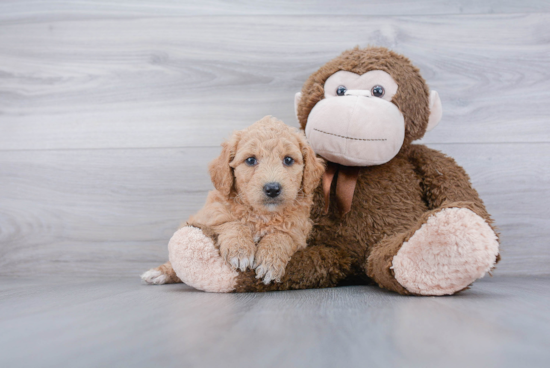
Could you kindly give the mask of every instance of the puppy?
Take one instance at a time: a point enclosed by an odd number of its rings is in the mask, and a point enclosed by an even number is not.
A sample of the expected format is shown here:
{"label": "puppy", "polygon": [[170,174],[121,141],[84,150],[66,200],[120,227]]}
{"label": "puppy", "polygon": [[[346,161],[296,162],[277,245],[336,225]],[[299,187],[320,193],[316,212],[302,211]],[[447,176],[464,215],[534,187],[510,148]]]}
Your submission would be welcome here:
{"label": "puppy", "polygon": [[[279,282],[292,255],[298,250],[306,247],[306,240],[311,229],[310,210],[312,203],[312,193],[317,186],[324,171],[323,160],[317,157],[307,142],[303,133],[270,116],[266,116],[248,128],[234,133],[229,140],[223,143],[221,155],[209,164],[209,170],[215,190],[209,192],[205,206],[196,214],[190,217],[185,226],[197,226],[217,241],[221,255],[233,268],[242,270],[255,269],[256,275],[267,284],[273,281]],[[146,283],[157,284],[180,282],[169,262],[146,272],[141,277]]]}

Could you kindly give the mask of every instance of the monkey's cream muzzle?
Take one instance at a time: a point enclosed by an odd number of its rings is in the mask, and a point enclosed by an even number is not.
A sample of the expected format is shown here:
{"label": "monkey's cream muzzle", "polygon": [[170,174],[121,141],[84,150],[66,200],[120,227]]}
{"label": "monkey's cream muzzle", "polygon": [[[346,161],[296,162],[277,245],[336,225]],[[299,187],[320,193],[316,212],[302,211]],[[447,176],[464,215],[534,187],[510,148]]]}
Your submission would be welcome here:
{"label": "monkey's cream muzzle", "polygon": [[308,140],[315,152],[331,162],[347,166],[366,166],[379,165],[390,161],[399,151],[404,141],[405,129],[405,124],[403,116],[399,109],[393,103],[377,97],[370,97],[370,90],[348,90],[344,96],[326,98],[318,102],[310,112],[305,130]]}

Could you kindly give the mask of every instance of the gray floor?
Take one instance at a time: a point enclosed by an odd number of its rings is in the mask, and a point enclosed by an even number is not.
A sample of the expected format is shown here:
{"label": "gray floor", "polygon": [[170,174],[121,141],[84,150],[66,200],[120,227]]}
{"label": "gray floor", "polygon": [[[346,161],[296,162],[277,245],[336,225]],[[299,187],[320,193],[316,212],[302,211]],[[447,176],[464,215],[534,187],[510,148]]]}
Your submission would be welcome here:
{"label": "gray floor", "polygon": [[404,297],[372,287],[354,287],[259,294],[212,294],[199,292],[185,285],[148,286],[140,284],[138,278],[108,279],[37,279],[2,278],[0,284],[0,367],[156,367],[346,367],[350,366],[373,367],[547,367],[550,360],[550,277],[509,277],[483,278],[471,289],[453,297]]}

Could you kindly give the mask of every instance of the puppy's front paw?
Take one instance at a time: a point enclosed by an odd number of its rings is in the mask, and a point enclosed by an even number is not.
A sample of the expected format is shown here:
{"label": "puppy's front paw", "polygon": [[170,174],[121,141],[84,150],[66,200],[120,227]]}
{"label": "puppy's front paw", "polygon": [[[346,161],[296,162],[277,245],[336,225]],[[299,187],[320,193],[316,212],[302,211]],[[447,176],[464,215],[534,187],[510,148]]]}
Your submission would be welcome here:
{"label": "puppy's front paw", "polygon": [[260,247],[256,253],[254,266],[256,273],[256,278],[261,279],[263,278],[263,283],[267,285],[272,281],[281,282],[281,279],[284,275],[286,266],[289,260],[289,257],[268,247]]}
{"label": "puppy's front paw", "polygon": [[235,269],[239,269],[243,271],[247,270],[250,266],[251,270],[254,262],[255,245],[252,241],[248,242],[244,242],[225,242],[220,244],[220,252],[222,257]]}

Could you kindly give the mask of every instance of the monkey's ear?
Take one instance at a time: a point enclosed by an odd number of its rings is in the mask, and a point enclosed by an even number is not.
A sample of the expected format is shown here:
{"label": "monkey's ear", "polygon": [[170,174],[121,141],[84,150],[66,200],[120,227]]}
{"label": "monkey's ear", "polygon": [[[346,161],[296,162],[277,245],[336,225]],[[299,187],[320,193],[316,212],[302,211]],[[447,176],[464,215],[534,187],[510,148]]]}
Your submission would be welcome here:
{"label": "monkey's ear", "polygon": [[234,182],[233,168],[230,165],[235,156],[238,143],[240,139],[240,132],[235,132],[230,139],[222,143],[222,151],[220,155],[209,164],[209,171],[213,185],[222,195],[228,197],[233,188]]}
{"label": "monkey's ear", "polygon": [[436,127],[440,121],[442,117],[442,106],[440,98],[437,91],[431,91],[429,103],[430,107],[430,114],[428,124],[426,131],[429,131]]}
{"label": "monkey's ear", "polygon": [[298,119],[298,106],[302,96],[302,94],[301,92],[297,92],[295,95],[294,101],[295,113],[296,118]]}

